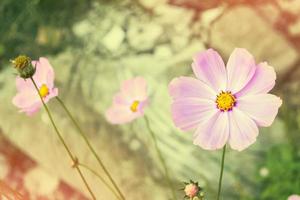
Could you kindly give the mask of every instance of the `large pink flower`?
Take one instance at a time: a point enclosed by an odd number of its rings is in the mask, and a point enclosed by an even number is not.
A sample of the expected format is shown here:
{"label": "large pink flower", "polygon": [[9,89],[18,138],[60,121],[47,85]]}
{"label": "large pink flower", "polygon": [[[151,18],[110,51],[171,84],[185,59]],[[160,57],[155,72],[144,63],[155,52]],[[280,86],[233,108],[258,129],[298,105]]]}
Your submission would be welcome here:
{"label": "large pink flower", "polygon": [[185,131],[190,130],[195,130],[194,137],[194,144],[208,150],[213,150],[221,148],[228,142],[231,148],[241,151],[254,143],[259,132],[258,126],[266,127],[271,125],[278,112],[278,109],[282,103],[281,99],[273,95],[267,93],[274,87],[276,76],[274,69],[264,62],[256,65],[253,57],[247,50],[243,49],[237,48],[231,54],[226,67],[220,55],[215,51],[210,49],[197,55],[194,59],[192,66],[193,71],[197,78],[185,77],[180,77],[173,80],[169,86],[169,92],[173,99],[172,110],[173,120],[177,127]]}
{"label": "large pink flower", "polygon": [[[29,116],[36,112],[42,107],[42,103],[38,94],[35,87],[30,79],[25,79],[18,77],[16,79],[17,95],[13,99],[13,104],[19,108],[21,112],[25,112]],[[32,78],[33,78],[37,85],[40,93],[46,103],[52,98],[58,95],[58,89],[54,87],[54,71],[47,58],[41,58],[37,61],[32,61],[32,65],[36,67],[36,71]]]}
{"label": "large pink flower", "polygon": [[298,195],[292,195],[288,197],[288,200],[300,200],[300,196]]}
{"label": "large pink flower", "polygon": [[121,85],[121,89],[114,97],[112,106],[108,109],[106,113],[106,117],[109,122],[113,124],[122,124],[130,122],[135,119],[144,115],[144,109],[147,104],[147,85],[146,80],[140,77],[137,77],[132,79],[124,81]]}

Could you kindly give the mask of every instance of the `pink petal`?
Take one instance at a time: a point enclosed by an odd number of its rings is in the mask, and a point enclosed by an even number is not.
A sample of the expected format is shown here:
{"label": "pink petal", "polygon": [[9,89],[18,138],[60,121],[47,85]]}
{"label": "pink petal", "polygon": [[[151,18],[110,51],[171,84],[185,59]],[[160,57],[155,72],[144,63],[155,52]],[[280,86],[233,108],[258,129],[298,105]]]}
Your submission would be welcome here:
{"label": "pink petal", "polygon": [[207,85],[201,81],[193,78],[187,77],[179,77],[181,78],[177,78],[173,79],[169,85],[169,92],[171,96],[175,99],[183,98],[187,97],[191,97],[207,99],[214,100],[216,99],[216,94],[213,89],[212,89]]}
{"label": "pink petal", "polygon": [[53,88],[54,86],[54,81],[55,77],[54,72],[52,73],[53,72],[49,72],[47,76],[47,80],[46,84],[47,84],[49,88]]}
{"label": "pink petal", "polygon": [[21,92],[22,90],[35,89],[35,88],[31,80],[29,79],[24,79],[20,77],[16,77],[16,87],[18,92]]}
{"label": "pink petal", "polygon": [[41,57],[40,59],[39,57],[39,61],[33,61],[32,65],[36,66],[36,72],[33,77],[36,82],[38,85],[45,84],[46,84],[51,88],[53,87],[54,79],[54,72],[53,68],[49,62],[47,58],[45,58]]}
{"label": "pink petal", "polygon": [[228,139],[229,135],[229,130],[228,113],[226,112],[217,112],[207,120],[202,122],[198,127],[195,133],[194,134],[194,144],[199,146],[207,150],[214,150],[222,148],[226,143]]}
{"label": "pink petal", "polygon": [[235,107],[232,111],[228,112],[229,114],[230,131],[229,138],[229,143],[232,149],[234,149],[240,151],[244,150],[246,148],[255,142],[258,135],[258,128],[255,122],[247,115]]}
{"label": "pink petal", "polygon": [[148,99],[145,100],[140,102],[138,107],[138,111],[140,114],[141,115],[145,114],[144,113],[144,109],[149,105]]}
{"label": "pink petal", "polygon": [[24,90],[18,93],[13,99],[13,104],[19,108],[20,108],[20,112],[24,112],[28,115],[30,116],[37,112],[40,108],[42,106],[42,102],[41,102],[36,90],[34,89],[24,89]]}
{"label": "pink petal", "polygon": [[126,94],[120,92],[116,94],[115,95],[113,99],[113,103],[119,105],[130,106],[134,100],[133,101],[130,97],[129,99],[127,95],[126,97]]}
{"label": "pink petal", "polygon": [[23,108],[19,111],[21,112],[25,112],[28,116],[32,116],[34,114],[39,111],[39,109],[43,106],[41,101],[39,101],[27,108]]}
{"label": "pink petal", "polygon": [[227,85],[227,78],[226,71],[224,63],[222,59],[218,53],[212,49],[209,49],[206,51],[198,54],[194,59],[192,66],[194,73],[198,79],[199,79],[204,82],[209,86],[213,88],[216,93],[218,93],[222,90],[225,90]]}
{"label": "pink petal", "polygon": [[144,101],[147,97],[147,84],[145,79],[141,77],[137,77],[132,79],[124,81],[121,85],[121,92],[123,96],[127,98],[127,101],[131,101],[130,102],[135,100]]}
{"label": "pink petal", "polygon": [[266,127],[271,125],[275,118],[278,112],[278,110],[282,103],[282,100],[276,96],[271,94],[258,94],[254,95],[249,95],[242,97],[237,100],[237,107],[242,111],[251,117],[257,124],[257,125]]}
{"label": "pink petal", "polygon": [[248,83],[241,91],[236,94],[237,97],[242,96],[248,94],[269,93],[268,92],[274,87],[276,78],[276,74],[273,67],[269,66],[265,61],[264,63],[260,63],[256,68],[255,74],[254,74],[252,78]]}
{"label": "pink petal", "polygon": [[50,90],[49,94],[45,97],[44,102],[46,103],[51,99],[57,96],[58,96],[58,90],[59,89],[55,88],[51,90]]}
{"label": "pink petal", "polygon": [[36,102],[40,101],[37,91],[34,89],[31,90],[29,89],[19,92],[13,99],[13,104],[18,107],[21,108],[26,108],[30,107],[36,103]]}
{"label": "pink petal", "polygon": [[172,113],[172,117],[174,122],[177,127],[183,130],[192,130],[196,128],[199,124],[213,114],[218,111],[214,102],[210,100],[206,100],[197,98],[184,98],[173,101],[172,108],[171,107]]}
{"label": "pink petal", "polygon": [[115,124],[124,124],[130,122],[136,118],[142,115],[141,113],[137,112],[135,113],[131,112],[129,107],[123,106],[113,105],[113,106],[109,108],[106,112],[106,118],[110,123]]}
{"label": "pink petal", "polygon": [[255,62],[253,57],[247,50],[239,48],[236,48],[231,54],[227,64],[228,84],[227,89],[233,93],[237,93],[238,92],[250,81],[254,74],[256,69]]}

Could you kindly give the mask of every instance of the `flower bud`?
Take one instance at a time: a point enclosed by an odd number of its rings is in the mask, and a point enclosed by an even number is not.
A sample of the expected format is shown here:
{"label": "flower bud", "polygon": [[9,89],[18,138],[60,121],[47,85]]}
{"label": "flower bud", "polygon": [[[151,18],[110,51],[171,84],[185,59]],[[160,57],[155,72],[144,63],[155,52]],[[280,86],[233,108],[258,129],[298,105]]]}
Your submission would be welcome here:
{"label": "flower bud", "polygon": [[15,58],[15,59],[11,61],[14,66],[14,67],[18,72],[20,77],[24,78],[25,79],[29,78],[33,76],[35,72],[35,68],[32,66],[31,59],[30,57],[23,55],[19,55],[19,56]]}
{"label": "flower bud", "polygon": [[204,194],[201,187],[199,187],[198,182],[193,182],[195,181],[190,180],[190,182],[185,182],[185,187],[183,188],[185,195],[185,199],[194,200],[203,200],[204,196]]}
{"label": "flower bud", "polygon": [[197,196],[199,190],[197,185],[192,183],[191,183],[187,185],[186,184],[184,191],[186,196],[192,198],[196,196]]}

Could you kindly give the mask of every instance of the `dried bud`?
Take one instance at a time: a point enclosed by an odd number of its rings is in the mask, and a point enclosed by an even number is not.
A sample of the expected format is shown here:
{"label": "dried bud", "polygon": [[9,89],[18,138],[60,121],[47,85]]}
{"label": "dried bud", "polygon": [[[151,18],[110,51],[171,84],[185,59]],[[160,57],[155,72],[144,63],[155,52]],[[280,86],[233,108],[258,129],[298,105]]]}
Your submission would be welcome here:
{"label": "dried bud", "polygon": [[31,65],[31,59],[28,57],[24,55],[19,55],[19,56],[15,58],[15,59],[11,61],[15,66],[13,66],[17,69],[23,69],[29,65],[30,63]]}
{"label": "dried bud", "polygon": [[30,57],[23,55],[21,55],[15,58],[15,59],[11,61],[15,68],[18,72],[20,76],[20,77],[25,78],[23,79],[29,78],[33,76],[35,72],[35,68],[32,66],[31,59]]}

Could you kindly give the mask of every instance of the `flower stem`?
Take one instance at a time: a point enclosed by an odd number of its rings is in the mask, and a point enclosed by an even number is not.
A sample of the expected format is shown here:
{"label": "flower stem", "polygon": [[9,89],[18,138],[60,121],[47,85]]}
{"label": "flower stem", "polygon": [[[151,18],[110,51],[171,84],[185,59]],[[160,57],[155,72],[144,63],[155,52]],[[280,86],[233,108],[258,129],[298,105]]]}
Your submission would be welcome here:
{"label": "flower stem", "polygon": [[158,146],[157,140],[155,134],[151,128],[150,125],[149,119],[145,116],[146,125],[149,131],[154,143],[155,148],[160,160],[164,170],[167,182],[169,186],[172,193],[173,199],[174,200],[178,199],[176,197],[176,196],[169,174],[169,172],[166,164],[161,152]]}
{"label": "flower stem", "polygon": [[92,153],[101,167],[115,188],[119,195],[118,197],[119,197],[123,200],[125,200],[125,196],[124,196],[114,180],[105,166],[99,156],[96,152],[94,148],[92,146],[87,137],[69,110],[63,102],[59,97],[56,97],[56,98],[63,108],[75,126],[82,137]]}
{"label": "flower stem", "polygon": [[221,192],[222,182],[224,167],[225,156],[226,150],[226,144],[223,148],[222,159],[221,164],[221,168],[219,180],[218,192],[217,196],[217,200],[221,199],[220,198]]}
{"label": "flower stem", "polygon": [[[76,163],[76,159],[71,152],[71,151],[64,140],[56,125],[50,112],[41,95],[40,94],[39,90],[33,78],[31,76],[30,78],[34,85],[38,93],[44,107],[52,124],[53,128],[54,128],[56,133],[64,147],[67,152],[73,163]],[[80,169],[76,164],[75,167],[85,185],[90,194],[91,195],[93,200],[96,200],[96,198],[90,187],[87,182]]]}
{"label": "flower stem", "polygon": [[78,165],[90,171],[91,172],[101,180],[106,186],[119,200],[120,198],[119,196],[112,186],[107,183],[107,182],[98,172],[91,168],[87,165],[82,163],[78,163]]}

